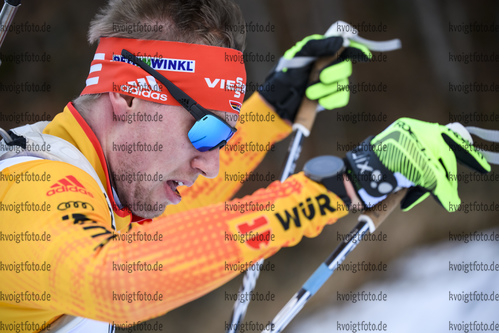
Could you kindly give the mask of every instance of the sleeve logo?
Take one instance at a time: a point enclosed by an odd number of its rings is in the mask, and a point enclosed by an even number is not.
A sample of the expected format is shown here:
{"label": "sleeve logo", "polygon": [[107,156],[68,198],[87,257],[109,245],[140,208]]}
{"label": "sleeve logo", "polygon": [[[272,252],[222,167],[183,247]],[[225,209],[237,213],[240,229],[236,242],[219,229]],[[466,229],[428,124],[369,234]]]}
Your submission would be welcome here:
{"label": "sleeve logo", "polygon": [[56,182],[56,184],[52,185],[49,190],[46,194],[48,196],[52,196],[61,193],[73,192],[74,193],[81,193],[94,198],[94,196],[91,192],[87,191],[85,187],[72,175],[68,175],[61,179]]}
{"label": "sleeve logo", "polygon": [[246,243],[250,248],[257,249],[268,247],[271,237],[271,228],[257,234],[254,233],[256,230],[269,225],[269,222],[265,216],[261,216],[253,220],[251,224],[247,222],[241,224],[237,226],[238,230],[241,234],[249,234],[250,236],[246,241]]}

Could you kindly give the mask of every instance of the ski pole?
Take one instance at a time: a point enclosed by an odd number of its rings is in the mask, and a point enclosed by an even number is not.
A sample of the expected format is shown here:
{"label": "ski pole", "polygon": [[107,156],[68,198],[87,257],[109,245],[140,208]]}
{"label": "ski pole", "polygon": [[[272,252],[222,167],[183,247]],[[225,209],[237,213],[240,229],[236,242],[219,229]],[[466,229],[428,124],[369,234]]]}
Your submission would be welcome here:
{"label": "ski pole", "polygon": [[[5,0],[5,2],[0,13],[0,49],[6,36],[9,30],[9,28],[18,9],[21,3],[21,0]],[[0,64],[1,66],[1,59]]]}
{"label": "ski pole", "polygon": [[[282,182],[294,173],[297,161],[301,152],[301,149],[304,138],[309,136],[317,113],[323,110],[317,102],[304,97],[301,104],[293,125],[293,133],[281,175],[280,180]],[[380,42],[365,39],[358,36],[358,31],[348,24],[342,21],[337,21],[326,31],[325,36],[344,36],[344,41],[343,46],[334,56],[317,59],[309,57],[308,61],[315,62],[314,66],[310,75],[309,82],[317,81],[321,70],[334,60],[337,59],[346,46],[349,46],[350,41],[355,41],[363,44],[371,50],[376,51],[388,51],[395,50],[401,47],[401,42],[397,39]],[[234,306],[226,333],[236,333],[239,329],[242,322],[245,316],[249,302],[240,302],[236,301]],[[254,290],[260,272],[256,269],[250,269],[245,274],[243,278],[243,282],[238,292],[238,299],[250,293]],[[260,259],[254,266],[263,264],[264,260]],[[343,30],[338,27],[343,25]],[[344,28],[348,25],[348,29]]]}
{"label": "ski pole", "polygon": [[[20,0],[5,0],[5,2],[0,13],[0,49],[6,36],[9,30],[9,28],[21,2]],[[12,139],[8,133],[4,129],[0,128],[0,135],[6,143],[12,142]],[[0,59],[0,67],[2,63]]]}
{"label": "ski pole", "polygon": [[320,288],[329,278],[335,270],[344,260],[349,253],[353,250],[368,231],[374,232],[379,226],[400,202],[407,192],[406,188],[401,190],[390,195],[384,200],[360,216],[358,223],[348,236],[315,271],[296,294],[294,295],[275,317],[263,332],[281,332],[298,313],[306,303]]}

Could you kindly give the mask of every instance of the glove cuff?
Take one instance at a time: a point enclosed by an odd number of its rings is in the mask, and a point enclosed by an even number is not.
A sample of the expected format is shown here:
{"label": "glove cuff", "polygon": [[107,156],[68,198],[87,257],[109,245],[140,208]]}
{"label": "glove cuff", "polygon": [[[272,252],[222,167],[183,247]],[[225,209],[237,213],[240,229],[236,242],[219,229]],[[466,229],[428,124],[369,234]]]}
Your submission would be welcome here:
{"label": "glove cuff", "polygon": [[[394,173],[384,166],[374,152],[375,147],[370,143],[373,137],[372,135],[365,140],[356,148],[351,151],[347,152],[346,156],[344,160],[347,169],[346,174],[352,182],[355,190],[365,207],[369,208],[386,198],[388,194],[394,191],[398,183]],[[382,148],[385,146],[381,145],[376,147],[376,149]]]}
{"label": "glove cuff", "polygon": [[299,68],[288,69],[285,71],[276,71],[277,67],[274,67],[266,79],[264,84],[259,87],[258,90],[259,94],[273,107],[275,111],[282,119],[294,122],[298,109],[304,97],[307,86],[308,75],[312,64]]}
{"label": "glove cuff", "polygon": [[344,203],[347,208],[347,209],[351,206],[352,202],[351,198],[348,195],[344,183],[343,173],[342,173],[335,176],[328,178],[322,180],[321,183],[330,191],[336,194]]}

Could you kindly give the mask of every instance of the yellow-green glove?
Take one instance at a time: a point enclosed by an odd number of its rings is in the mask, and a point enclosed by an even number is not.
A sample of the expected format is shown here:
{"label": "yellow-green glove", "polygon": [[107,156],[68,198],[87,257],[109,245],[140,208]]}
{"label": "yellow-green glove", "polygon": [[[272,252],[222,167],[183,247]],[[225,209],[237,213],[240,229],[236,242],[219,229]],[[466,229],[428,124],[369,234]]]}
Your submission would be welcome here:
{"label": "yellow-green glove", "polygon": [[311,35],[299,42],[285,53],[259,90],[260,93],[268,103],[272,105],[281,118],[289,120],[293,122],[300,104],[305,94],[310,100],[317,100],[322,107],[329,110],[345,106],[349,99],[349,89],[344,89],[348,83],[348,78],[352,73],[352,64],[351,59],[362,62],[368,61],[371,56],[370,52],[365,46],[351,41],[350,46],[345,49],[336,60],[327,65],[320,73],[319,80],[309,85],[309,76],[316,58],[335,55],[342,47],[344,40],[341,36],[326,37],[322,35]]}

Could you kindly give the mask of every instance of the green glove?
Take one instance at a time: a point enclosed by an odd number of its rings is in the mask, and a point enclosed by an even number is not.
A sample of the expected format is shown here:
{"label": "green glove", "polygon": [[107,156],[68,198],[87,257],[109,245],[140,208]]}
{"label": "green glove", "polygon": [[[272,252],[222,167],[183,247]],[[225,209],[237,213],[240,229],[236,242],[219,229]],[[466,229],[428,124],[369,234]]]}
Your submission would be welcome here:
{"label": "green glove", "polygon": [[457,190],[457,173],[456,158],[461,163],[481,173],[489,172],[491,167],[484,157],[466,140],[462,136],[445,126],[434,123],[429,123],[408,118],[400,118],[371,140],[372,149],[383,165],[393,172],[399,172],[417,186],[411,188],[401,204],[403,211],[410,209],[423,200],[431,193],[445,209],[451,212],[457,210],[461,202]]}
{"label": "green glove", "polygon": [[341,88],[348,84],[348,78],[352,72],[352,64],[348,59],[354,58],[358,61],[368,61],[371,56],[370,51],[364,46],[354,42],[350,42],[350,47],[346,48],[337,59],[326,66],[320,73],[320,80],[309,85],[309,77],[315,60],[320,57],[332,56],[338,52],[343,44],[344,40],[341,36],[326,37],[322,35],[311,35],[299,42],[285,53],[259,90],[260,95],[274,108],[281,118],[289,120],[293,122],[304,95],[313,100],[317,100],[322,107],[329,110],[345,106],[348,102],[349,96],[349,91]]}
{"label": "green glove", "polygon": [[352,60],[356,59],[365,62],[373,56],[367,47],[350,40],[350,47],[346,48],[341,54],[338,60],[333,62],[321,71],[319,77],[320,81],[312,83],[306,90],[306,97],[312,100],[317,100],[320,105],[326,109],[330,110],[346,106],[349,100],[349,89],[345,89],[349,83],[348,77],[352,75]]}

